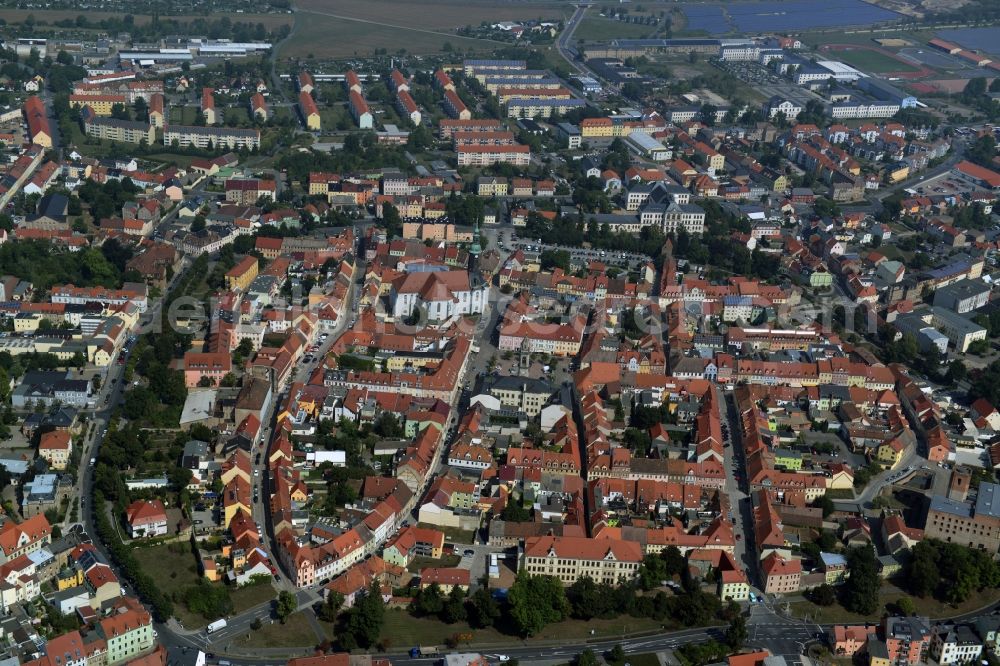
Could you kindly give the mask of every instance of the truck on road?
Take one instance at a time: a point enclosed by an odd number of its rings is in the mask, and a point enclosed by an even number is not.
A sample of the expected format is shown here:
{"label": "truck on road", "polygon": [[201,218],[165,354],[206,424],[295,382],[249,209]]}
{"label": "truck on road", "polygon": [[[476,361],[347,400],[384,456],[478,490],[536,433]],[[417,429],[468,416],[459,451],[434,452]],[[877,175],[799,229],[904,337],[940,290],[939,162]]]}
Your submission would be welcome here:
{"label": "truck on road", "polygon": [[227,621],[224,619],[221,619],[214,621],[207,625],[206,630],[207,634],[211,634],[225,628],[227,625]]}
{"label": "truck on road", "polygon": [[410,657],[413,658],[431,656],[438,655],[440,650],[435,646],[418,646],[420,647],[415,647],[410,650]]}

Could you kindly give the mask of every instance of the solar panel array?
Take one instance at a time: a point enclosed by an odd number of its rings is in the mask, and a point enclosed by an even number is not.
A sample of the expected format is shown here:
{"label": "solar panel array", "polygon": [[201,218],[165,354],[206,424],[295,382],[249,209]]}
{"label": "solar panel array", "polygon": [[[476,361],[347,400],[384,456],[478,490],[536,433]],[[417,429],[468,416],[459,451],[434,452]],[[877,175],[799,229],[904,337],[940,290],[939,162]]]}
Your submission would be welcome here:
{"label": "solar panel array", "polygon": [[760,2],[735,2],[724,4],[683,4],[681,9],[685,16],[688,30],[705,32],[714,35],[732,33],[760,33],[778,31],[803,30],[844,26],[871,25],[895,20],[901,17],[897,13],[860,0],[789,0],[783,1],[765,0]]}

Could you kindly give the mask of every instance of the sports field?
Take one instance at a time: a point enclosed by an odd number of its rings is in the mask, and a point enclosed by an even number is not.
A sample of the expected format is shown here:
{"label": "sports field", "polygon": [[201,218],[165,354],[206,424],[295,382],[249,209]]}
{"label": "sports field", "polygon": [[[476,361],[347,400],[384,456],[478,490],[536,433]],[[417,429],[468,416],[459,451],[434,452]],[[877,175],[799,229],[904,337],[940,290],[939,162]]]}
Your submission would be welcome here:
{"label": "sports field", "polygon": [[873,73],[902,72],[917,71],[918,68],[884,53],[866,48],[851,48],[840,50],[831,50],[829,54],[831,58],[841,61],[865,72]]}

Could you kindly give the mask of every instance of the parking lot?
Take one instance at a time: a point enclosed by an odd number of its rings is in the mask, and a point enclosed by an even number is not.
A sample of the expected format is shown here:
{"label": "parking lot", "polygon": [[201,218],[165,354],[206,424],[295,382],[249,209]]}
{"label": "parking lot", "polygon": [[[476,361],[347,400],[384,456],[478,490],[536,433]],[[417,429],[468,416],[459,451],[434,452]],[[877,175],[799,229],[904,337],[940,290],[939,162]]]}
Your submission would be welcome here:
{"label": "parking lot", "polygon": [[783,78],[767,67],[756,62],[738,61],[712,61],[716,66],[738,78],[748,84],[775,84],[785,82]]}
{"label": "parking lot", "polygon": [[529,254],[539,254],[548,250],[569,252],[571,265],[582,267],[593,261],[599,261],[607,265],[622,268],[628,270],[635,270],[651,259],[647,256],[638,254],[572,247],[542,244],[533,241],[515,240],[513,244],[516,248],[520,249]]}
{"label": "parking lot", "polygon": [[922,181],[910,188],[916,195],[927,196],[952,196],[960,198],[982,189],[970,182],[946,172],[938,176]]}

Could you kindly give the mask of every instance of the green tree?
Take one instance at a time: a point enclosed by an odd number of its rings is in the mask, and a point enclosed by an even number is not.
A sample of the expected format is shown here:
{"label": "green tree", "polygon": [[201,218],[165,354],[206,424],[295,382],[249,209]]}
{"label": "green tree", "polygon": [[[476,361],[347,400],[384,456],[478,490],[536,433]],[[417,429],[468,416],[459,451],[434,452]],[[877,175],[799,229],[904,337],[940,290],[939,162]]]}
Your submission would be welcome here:
{"label": "green tree", "polygon": [[996,141],[992,133],[987,133],[977,139],[967,151],[967,154],[972,161],[983,166],[990,167],[996,154]]}
{"label": "green tree", "polygon": [[725,642],[731,650],[736,651],[742,649],[748,637],[748,631],[745,617],[741,614],[737,614],[730,622],[725,634]]}
{"label": "green tree", "polygon": [[317,609],[316,613],[319,619],[328,622],[335,622],[340,612],[345,600],[344,595],[338,592],[332,591],[328,591],[326,599],[321,606]]}
{"label": "green tree", "polygon": [[410,609],[412,613],[418,616],[435,616],[442,612],[444,605],[444,599],[440,588],[437,584],[433,584],[420,590],[413,598],[410,605]]}
{"label": "green tree", "polygon": [[600,666],[600,663],[596,655],[592,649],[587,648],[576,656],[573,661],[574,666]]}
{"label": "green tree", "polygon": [[466,593],[461,587],[455,586],[445,599],[439,618],[444,622],[448,624],[465,621],[467,618],[466,603]]}
{"label": "green tree", "polygon": [[277,597],[276,608],[275,612],[281,623],[284,624],[288,617],[292,615],[298,608],[298,601],[294,594],[286,590],[282,590]]}
{"label": "green tree", "polygon": [[916,606],[913,600],[909,597],[902,597],[896,601],[896,605],[899,612],[906,616],[910,616],[916,614]]}
{"label": "green tree", "polygon": [[963,91],[963,97],[967,99],[971,100],[977,97],[981,97],[987,92],[987,83],[985,77],[975,77],[970,79],[969,79]]}
{"label": "green tree", "polygon": [[501,611],[499,605],[492,595],[487,587],[483,585],[472,594],[467,601],[467,606],[468,620],[471,626],[478,628],[484,628],[493,625],[496,620],[500,617]]}
{"label": "green tree", "polygon": [[544,250],[540,256],[540,262],[542,270],[551,270],[555,268],[559,268],[567,272],[570,270],[570,252],[563,250]]}
{"label": "green tree", "polygon": [[836,593],[834,589],[831,585],[825,583],[811,590],[807,597],[814,603],[821,606],[832,606],[836,601]]}
{"label": "green tree", "polygon": [[961,359],[953,359],[949,365],[946,375],[946,381],[952,385],[965,380],[968,374],[968,371]]}
{"label": "green tree", "polygon": [[934,593],[940,584],[941,576],[938,564],[938,554],[935,545],[929,541],[920,541],[911,550],[908,579],[911,591],[914,595],[923,598]]}
{"label": "green tree", "polygon": [[369,648],[378,641],[384,619],[385,608],[378,582],[373,582],[370,588],[350,610],[344,628],[345,632],[355,644],[363,648]]}
{"label": "green tree", "polygon": [[869,545],[850,549],[847,558],[849,576],[845,585],[844,605],[848,610],[861,614],[869,615],[875,613],[879,606],[879,591],[881,584],[875,552]]}
{"label": "green tree", "polygon": [[832,514],[835,510],[834,504],[831,498],[824,494],[820,496],[813,502],[813,506],[822,509],[822,516],[825,518]]}
{"label": "green tree", "polygon": [[570,606],[561,582],[556,578],[548,576],[533,576],[525,572],[520,572],[508,593],[509,614],[516,632],[523,636],[530,636],[536,634],[547,625],[565,619],[570,611]]}

